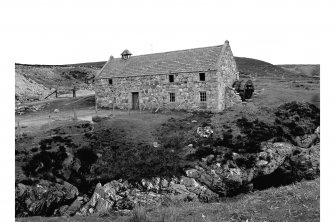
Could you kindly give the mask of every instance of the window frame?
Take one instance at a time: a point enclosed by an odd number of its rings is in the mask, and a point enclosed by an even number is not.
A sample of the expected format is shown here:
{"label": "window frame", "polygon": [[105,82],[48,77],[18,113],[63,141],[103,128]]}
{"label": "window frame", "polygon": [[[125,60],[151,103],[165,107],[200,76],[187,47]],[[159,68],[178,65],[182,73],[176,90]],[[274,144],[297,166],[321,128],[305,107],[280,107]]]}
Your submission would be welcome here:
{"label": "window frame", "polygon": [[[200,72],[202,73],[199,73],[199,81],[203,82],[206,81],[206,76],[204,72]],[[203,81],[202,78],[201,77],[203,77]]]}
{"label": "window frame", "polygon": [[207,102],[207,92],[205,91],[200,91],[199,94],[200,98],[200,102]]}
{"label": "window frame", "polygon": [[175,102],[176,102],[176,93],[172,92],[170,92],[169,95],[169,102],[172,102],[170,103]]}
{"label": "window frame", "polygon": [[[175,81],[175,79],[173,74],[169,74],[169,82],[176,82]],[[172,80],[173,81],[171,81],[171,80]]]}

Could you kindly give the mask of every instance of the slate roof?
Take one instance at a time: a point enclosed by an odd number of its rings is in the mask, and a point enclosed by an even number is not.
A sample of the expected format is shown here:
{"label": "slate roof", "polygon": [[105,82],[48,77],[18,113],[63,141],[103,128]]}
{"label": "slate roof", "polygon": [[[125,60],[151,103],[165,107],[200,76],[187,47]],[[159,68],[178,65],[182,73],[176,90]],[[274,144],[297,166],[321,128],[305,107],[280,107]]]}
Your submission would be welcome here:
{"label": "slate roof", "polygon": [[203,71],[212,70],[216,70],[216,65],[220,54],[224,45],[208,47],[175,51],[152,54],[133,56],[125,60],[120,58],[113,58],[112,56],[97,75],[96,78],[103,78],[120,77],[135,76],[152,75],[174,73]]}

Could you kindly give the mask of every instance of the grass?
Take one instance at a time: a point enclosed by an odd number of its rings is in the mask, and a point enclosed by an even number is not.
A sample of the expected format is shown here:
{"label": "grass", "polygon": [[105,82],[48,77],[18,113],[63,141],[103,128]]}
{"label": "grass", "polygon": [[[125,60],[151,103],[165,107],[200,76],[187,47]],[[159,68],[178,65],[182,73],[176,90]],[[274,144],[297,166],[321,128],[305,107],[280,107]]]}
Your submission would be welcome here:
{"label": "grass", "polygon": [[80,221],[90,221],[94,222],[99,221],[131,221],[135,222],[156,221],[165,221],[172,222],[179,221],[210,222],[223,221],[238,222],[242,221],[255,222],[267,221],[278,222],[303,222],[320,221],[320,178],[312,181],[304,181],[294,184],[277,188],[272,188],[265,190],[237,196],[236,197],[223,199],[217,203],[200,203],[196,202],[184,203],[167,207],[160,207],[153,209],[136,208],[136,210],[127,215],[113,215],[101,217],[95,215],[87,217],[57,218],[56,217],[50,218],[37,217],[23,218],[16,218],[19,222],[28,221],[39,222],[44,221],[48,222],[55,221],[67,221],[71,222]]}
{"label": "grass", "polygon": [[[291,102],[292,101],[309,102],[313,104],[318,107],[320,107],[320,87],[319,80],[311,83],[305,82],[306,87],[295,87],[295,84],[291,82],[298,80],[296,79],[283,79],[283,80],[267,78],[259,78],[253,81],[255,88],[256,92],[252,98],[254,105],[258,107],[264,107],[273,108],[283,103]],[[300,80],[306,80],[305,78]]]}

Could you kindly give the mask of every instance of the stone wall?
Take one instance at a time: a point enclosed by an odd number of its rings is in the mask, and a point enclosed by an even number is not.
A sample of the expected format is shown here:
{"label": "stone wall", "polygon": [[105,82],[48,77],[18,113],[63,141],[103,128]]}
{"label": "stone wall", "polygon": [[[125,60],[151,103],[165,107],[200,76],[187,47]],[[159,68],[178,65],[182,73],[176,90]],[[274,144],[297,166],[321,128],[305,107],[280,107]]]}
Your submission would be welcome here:
{"label": "stone wall", "polygon": [[[200,81],[199,76],[199,72],[174,74],[174,82],[169,82],[169,75],[155,75],[128,77],[118,77],[112,78],[112,84],[109,84],[109,79],[97,79],[95,83],[96,94],[97,102],[99,107],[112,107],[115,101],[115,108],[124,109],[132,108],[132,92],[138,92],[140,108],[146,110],[156,109],[159,107],[160,109],[193,110],[208,110],[217,111],[217,103],[218,99],[217,86],[217,75],[216,71],[207,71],[205,74],[205,81]],[[200,92],[206,92],[207,102],[201,102],[200,100]],[[175,102],[170,102],[170,93],[175,93]]]}
{"label": "stone wall", "polygon": [[[141,110],[164,109],[189,110],[203,110],[220,111],[235,104],[240,102],[240,98],[236,97],[235,93],[228,90],[239,77],[236,63],[228,41],[226,41],[223,47],[214,71],[205,71],[205,81],[200,81],[199,72],[177,73],[169,73],[174,75],[174,82],[169,82],[169,74],[159,75],[136,76],[122,77],[113,77],[110,79],[96,79],[95,85],[96,97],[97,103],[99,107],[113,107],[123,109],[133,108],[133,101],[132,93],[137,92],[139,95],[139,107]],[[200,92],[206,92],[206,102],[200,101]],[[170,101],[170,93],[175,93],[175,102]],[[110,84],[109,80],[112,80],[112,84]]]}
{"label": "stone wall", "polygon": [[236,100],[237,104],[239,101],[235,95],[233,94],[235,93],[230,93],[229,87],[230,89],[235,81],[239,79],[239,74],[238,72],[236,63],[232,52],[228,41],[226,41],[224,45],[218,61],[217,67],[218,91],[218,106],[217,104],[218,110],[222,110],[233,105]]}

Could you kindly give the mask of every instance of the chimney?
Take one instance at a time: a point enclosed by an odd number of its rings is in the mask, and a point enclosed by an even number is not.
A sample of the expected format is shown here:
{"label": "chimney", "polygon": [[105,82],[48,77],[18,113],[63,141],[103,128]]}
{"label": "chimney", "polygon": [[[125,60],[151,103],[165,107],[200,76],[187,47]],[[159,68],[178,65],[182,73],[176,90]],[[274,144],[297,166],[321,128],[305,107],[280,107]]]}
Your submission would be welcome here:
{"label": "chimney", "polygon": [[129,58],[131,58],[129,57],[133,54],[127,49],[125,49],[121,54],[122,59],[127,60]]}

